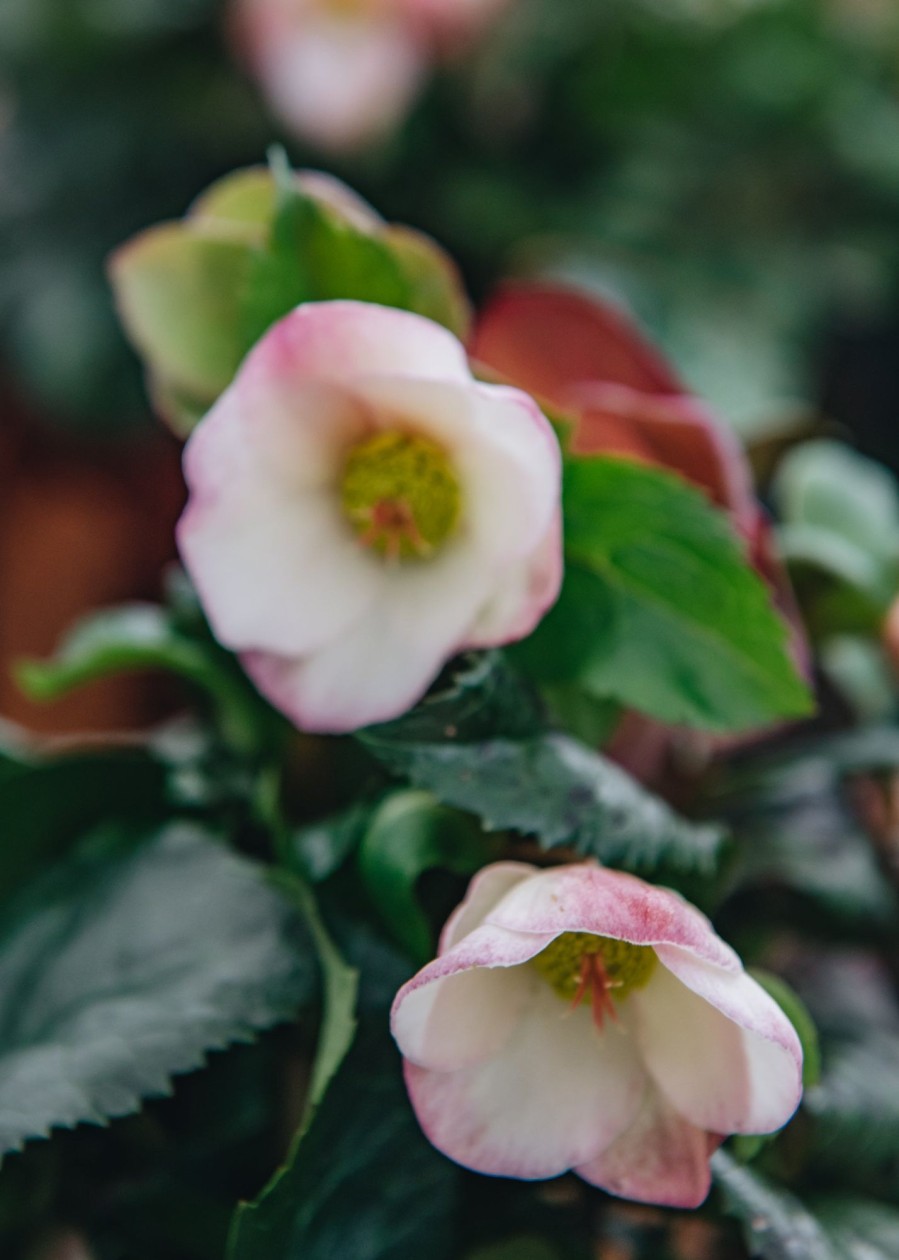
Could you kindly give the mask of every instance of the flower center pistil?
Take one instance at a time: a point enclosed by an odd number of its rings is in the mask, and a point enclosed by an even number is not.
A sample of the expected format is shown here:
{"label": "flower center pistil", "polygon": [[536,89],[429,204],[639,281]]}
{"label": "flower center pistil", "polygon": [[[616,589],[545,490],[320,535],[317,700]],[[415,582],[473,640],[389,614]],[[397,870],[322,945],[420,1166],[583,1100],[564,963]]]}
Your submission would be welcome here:
{"label": "flower center pistil", "polygon": [[595,1025],[602,1030],[606,1018],[617,1019],[616,1002],[621,1002],[635,989],[647,983],[658,960],[652,947],[635,945],[616,939],[580,932],[565,932],[558,937],[532,960],[532,964],[559,996],[576,1008],[589,994]]}
{"label": "flower center pistil", "polygon": [[459,522],[462,502],[461,490],[453,467],[444,449],[430,439],[402,430],[387,430],[366,438],[351,449],[344,467],[341,485],[341,502],[344,513],[362,544],[392,560],[424,559],[433,555],[454,533]]}

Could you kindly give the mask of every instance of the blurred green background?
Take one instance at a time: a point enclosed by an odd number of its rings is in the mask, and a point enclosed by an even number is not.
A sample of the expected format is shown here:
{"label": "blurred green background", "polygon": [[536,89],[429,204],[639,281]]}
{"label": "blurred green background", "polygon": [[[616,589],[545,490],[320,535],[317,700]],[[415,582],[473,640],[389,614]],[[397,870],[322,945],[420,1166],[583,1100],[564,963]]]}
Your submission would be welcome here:
{"label": "blurred green background", "polygon": [[283,141],[295,163],[333,168],[386,214],[433,232],[461,261],[475,297],[508,271],[548,271],[625,296],[662,340],[690,382],[746,435],[766,434],[812,407],[853,425],[870,451],[894,461],[890,429],[899,391],[899,232],[899,8],[887,0],[520,0],[467,58],[438,74],[398,134],[371,151],[337,162],[297,145],[272,118],[224,40],[222,4],[208,0],[3,0],[0,23],[0,355],[13,387],[56,424],[118,432],[148,418],[136,364],[116,325],[102,268],[107,251],[143,225],[178,215],[212,178],[236,166],[259,161],[272,140]]}

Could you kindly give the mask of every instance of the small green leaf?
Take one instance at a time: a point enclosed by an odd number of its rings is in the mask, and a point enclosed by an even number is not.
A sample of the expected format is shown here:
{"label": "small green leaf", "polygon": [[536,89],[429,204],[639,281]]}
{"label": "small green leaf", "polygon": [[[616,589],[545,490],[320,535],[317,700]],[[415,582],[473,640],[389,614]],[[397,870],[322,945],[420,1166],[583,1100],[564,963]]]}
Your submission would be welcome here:
{"label": "small green leaf", "polygon": [[85,1121],[97,1123],[137,1110],[143,1098],[168,1093],[172,1075],[199,1067],[207,1051],[251,1038],[254,1033],[291,1016],[317,992],[310,947],[286,901],[268,884],[263,871],[191,826],[173,826],[131,852],[109,844],[91,846],[30,888],[0,915],[0,950],[5,961],[0,982],[0,1149],[16,1149],[27,1139]]}
{"label": "small green leaf", "polygon": [[280,198],[267,245],[255,252],[248,278],[242,289],[242,327],[245,348],[252,346],[272,324],[303,302],[349,299],[407,308],[411,306],[411,288],[394,253],[380,236],[356,227],[344,217],[300,189],[295,183],[288,183],[279,189]]}
{"label": "small green leaf", "polygon": [[395,1048],[381,1027],[363,1032],[329,1089],[302,1144],[294,1153],[274,1191],[254,1207],[241,1206],[233,1221],[227,1260],[400,1260],[426,1255],[432,1260],[448,1260],[453,1253],[453,1213],[458,1171],[426,1142],[409,1107]]}
{"label": "small green leaf", "polygon": [[714,730],[743,729],[810,712],[811,698],[787,654],[787,626],[774,610],[767,588],[749,565],[725,517],[696,490],[669,473],[620,458],[594,457],[569,461],[565,478],[566,550],[569,564],[577,569],[578,605],[583,604],[590,590],[599,610],[596,649],[578,671],[586,689],[671,723],[682,722]]}
{"label": "small green leaf", "polygon": [[15,670],[19,683],[32,698],[50,702],[73,689],[116,672],[158,669],[178,674],[210,696],[216,706],[224,735],[237,745],[250,747],[274,735],[273,715],[229,655],[207,634],[193,634],[180,627],[168,610],[149,604],[132,604],[95,613],[75,625],[51,659],[21,661]]}
{"label": "small green leaf", "polygon": [[387,926],[402,946],[420,963],[426,962],[434,952],[431,926],[416,897],[416,882],[425,870],[438,866],[461,875],[472,873],[490,859],[489,847],[480,831],[470,819],[436,802],[429,793],[418,791],[403,791],[389,796],[374,813],[363,838],[358,857],[359,869],[368,892]]}
{"label": "small green leaf", "polygon": [[821,1225],[808,1209],[788,1191],[772,1183],[750,1168],[738,1164],[722,1149],[711,1158],[713,1173],[727,1212],[739,1221],[750,1254],[760,1260],[843,1260],[831,1245]]}

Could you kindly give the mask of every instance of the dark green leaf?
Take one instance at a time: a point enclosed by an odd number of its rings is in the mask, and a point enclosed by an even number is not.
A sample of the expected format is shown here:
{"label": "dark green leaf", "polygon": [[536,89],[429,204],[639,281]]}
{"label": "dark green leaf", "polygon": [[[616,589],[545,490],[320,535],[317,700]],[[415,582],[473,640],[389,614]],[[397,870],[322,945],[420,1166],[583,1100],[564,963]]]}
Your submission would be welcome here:
{"label": "dark green leaf", "polygon": [[739,1221],[750,1255],[759,1260],[841,1260],[839,1253],[833,1248],[820,1224],[802,1203],[788,1191],[772,1183],[750,1168],[738,1164],[722,1149],[712,1157],[714,1179],[721,1192],[726,1211]]}
{"label": "dark green leaf", "polygon": [[848,1040],[827,1048],[824,1073],[820,1084],[806,1094],[805,1107],[815,1119],[815,1156],[822,1164],[859,1184],[869,1187],[875,1182],[899,1191],[899,1035],[879,1030],[857,1040]]}
{"label": "dark green leaf", "polygon": [[754,890],[761,886],[784,886],[827,913],[837,925],[867,932],[870,928],[892,929],[899,906],[895,893],[882,874],[869,841],[858,824],[839,785],[837,765],[820,755],[798,757],[792,764],[780,762],[750,774],[734,799],[715,801],[716,811],[728,820],[739,842],[733,879],[735,886]]}
{"label": "dark green leaf", "polygon": [[452,1221],[457,1170],[426,1143],[408,1104],[397,1052],[381,1027],[361,1034],[317,1112],[309,1132],[277,1186],[258,1206],[242,1206],[234,1220],[228,1254],[229,1260],[404,1260],[424,1254],[432,1260],[444,1260],[453,1254]]}
{"label": "dark green leaf", "polygon": [[824,1227],[840,1260],[894,1260],[899,1254],[899,1211],[896,1207],[870,1200],[828,1196],[814,1203],[815,1213]]}
{"label": "dark green leaf", "polygon": [[438,866],[458,874],[471,874],[491,857],[487,842],[472,820],[436,802],[430,794],[418,790],[394,793],[384,801],[371,818],[359,851],[359,869],[370,896],[393,935],[418,962],[423,963],[434,955],[432,927],[416,896],[416,883],[425,870]]}
{"label": "dark green leaf", "polygon": [[376,741],[405,744],[456,741],[470,742],[499,736],[520,738],[540,732],[545,726],[545,717],[538,697],[501,653],[495,651],[461,657],[446,686],[437,687],[414,708],[396,720],[369,728],[362,736]]}
{"label": "dark green leaf", "polygon": [[26,764],[9,762],[0,774],[0,813],[4,838],[0,856],[0,903],[22,883],[49,866],[92,826],[123,820],[137,835],[162,818],[165,812],[165,770],[161,763],[146,753],[133,750],[73,754],[51,760],[36,760]]}
{"label": "dark green leaf", "polygon": [[570,565],[578,571],[576,583],[579,608],[591,594],[603,616],[590,619],[598,624],[596,648],[579,672],[586,688],[669,722],[683,722],[715,730],[741,729],[768,723],[774,718],[807,714],[812,706],[809,695],[787,654],[787,625],[773,609],[768,589],[750,567],[723,514],[713,508],[702,494],[667,472],[622,459],[597,457],[569,462],[566,471],[566,548]]}
{"label": "dark green leaf", "polygon": [[326,879],[337,870],[361,842],[372,813],[372,805],[367,802],[355,804],[336,814],[296,830],[291,837],[291,850],[296,869],[304,878],[316,883]]}
{"label": "dark green leaf", "polygon": [[198,1067],[207,1051],[250,1038],[254,1032],[293,1015],[316,991],[308,942],[289,907],[256,866],[190,826],[174,826],[134,851],[107,844],[92,846],[25,891],[0,917],[0,949],[4,962],[0,985],[0,1148],[16,1149],[24,1140],[84,1121],[98,1122],[136,1110],[143,1098],[168,1092],[172,1075]]}
{"label": "dark green leaf", "polygon": [[366,745],[391,769],[445,803],[478,815],[488,830],[513,830],[535,836],[545,848],[563,845],[607,863],[639,871],[666,869],[712,874],[723,853],[723,836],[715,827],[693,825],[678,817],[666,804],[645,790],[617,765],[566,736],[550,733],[523,739],[494,739],[478,743],[413,743],[390,739],[374,728],[364,735]]}

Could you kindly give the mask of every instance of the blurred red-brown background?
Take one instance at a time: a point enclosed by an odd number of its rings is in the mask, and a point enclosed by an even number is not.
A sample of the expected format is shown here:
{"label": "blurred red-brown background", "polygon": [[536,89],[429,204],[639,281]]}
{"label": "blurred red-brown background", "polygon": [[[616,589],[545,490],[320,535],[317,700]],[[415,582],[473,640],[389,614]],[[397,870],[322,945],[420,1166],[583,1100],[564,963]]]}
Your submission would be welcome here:
{"label": "blurred red-brown background", "polygon": [[19,658],[48,655],[76,618],[121,600],[154,598],[158,594],[163,570],[174,557],[173,529],[183,498],[178,444],[161,429],[144,428],[117,442],[73,435],[48,424],[26,408],[7,381],[0,411],[0,715],[36,732],[64,734],[143,725],[164,711],[167,696],[157,679],[130,675],[96,683],[49,706],[28,701],[15,682],[12,669]]}

